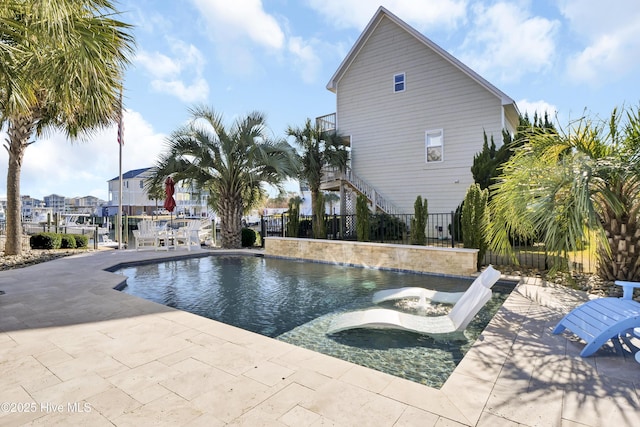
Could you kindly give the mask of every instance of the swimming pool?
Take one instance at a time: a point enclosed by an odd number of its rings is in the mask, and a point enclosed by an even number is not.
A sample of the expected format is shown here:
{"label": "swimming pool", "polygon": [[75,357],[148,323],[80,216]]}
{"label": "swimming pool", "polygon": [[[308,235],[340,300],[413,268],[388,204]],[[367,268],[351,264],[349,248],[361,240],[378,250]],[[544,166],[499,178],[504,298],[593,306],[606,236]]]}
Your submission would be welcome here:
{"label": "swimming pool", "polygon": [[[466,279],[398,272],[251,256],[216,255],[125,267],[116,272],[127,276],[127,284],[123,292],[235,326],[427,385],[438,388],[443,384],[513,288],[501,282],[494,286],[494,296],[469,325],[462,340],[439,340],[409,332],[376,330],[351,330],[329,336],[324,334],[333,317],[341,312],[373,306],[371,296],[377,290],[409,286],[417,286],[451,292],[464,291],[473,279]],[[410,302],[400,300],[395,308],[411,311]],[[439,305],[430,308],[434,311],[446,312],[447,307]],[[394,303],[386,303],[386,307],[394,307]]]}

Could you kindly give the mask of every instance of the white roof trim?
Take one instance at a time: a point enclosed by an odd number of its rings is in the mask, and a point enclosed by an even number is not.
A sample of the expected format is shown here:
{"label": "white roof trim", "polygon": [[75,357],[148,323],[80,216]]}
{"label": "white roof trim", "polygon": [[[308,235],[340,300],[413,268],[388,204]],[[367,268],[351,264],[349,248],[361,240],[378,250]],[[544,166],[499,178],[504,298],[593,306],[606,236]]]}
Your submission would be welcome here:
{"label": "white roof trim", "polygon": [[334,74],[327,85],[327,89],[333,92],[337,90],[338,82],[349,67],[382,19],[386,17],[398,25],[428,47],[486,89],[497,97],[501,99],[502,105],[508,105],[513,104],[517,112],[517,107],[514,100],[493,85],[459,60],[422,34],[380,5],[376,13],[370,21]]}

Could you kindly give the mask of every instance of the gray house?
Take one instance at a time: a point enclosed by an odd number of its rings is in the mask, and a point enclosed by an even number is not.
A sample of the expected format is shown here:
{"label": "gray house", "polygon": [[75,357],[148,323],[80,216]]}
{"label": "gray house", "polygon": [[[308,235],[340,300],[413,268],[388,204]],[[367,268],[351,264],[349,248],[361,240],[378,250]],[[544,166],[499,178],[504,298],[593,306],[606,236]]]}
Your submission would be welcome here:
{"label": "gray house", "polygon": [[[418,194],[428,200],[430,213],[452,212],[460,204],[473,180],[470,170],[474,155],[483,149],[483,131],[499,145],[502,140],[502,129],[515,134],[519,114],[516,104],[512,99],[436,44],[381,6],[328,83],[327,88],[336,94],[336,113],[316,119],[326,129],[334,129],[346,138],[351,149],[350,167],[346,174],[328,174],[324,190],[346,189],[368,195],[372,208],[390,213],[413,213],[413,205]],[[347,193],[343,200],[351,199]]]}

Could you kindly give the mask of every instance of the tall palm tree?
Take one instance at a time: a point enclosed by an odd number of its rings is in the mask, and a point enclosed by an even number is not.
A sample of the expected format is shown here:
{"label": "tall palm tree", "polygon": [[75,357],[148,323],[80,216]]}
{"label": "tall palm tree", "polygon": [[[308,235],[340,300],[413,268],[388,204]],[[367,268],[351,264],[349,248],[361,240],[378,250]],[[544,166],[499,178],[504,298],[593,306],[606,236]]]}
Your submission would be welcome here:
{"label": "tall palm tree", "polygon": [[225,127],[222,116],[207,107],[195,107],[189,110],[193,119],[186,125],[173,132],[168,141],[168,147],[157,163],[155,179],[160,181],[170,174],[177,181],[185,180],[194,182],[201,188],[209,190],[215,204],[214,208],[221,217],[221,239],[223,248],[241,248],[242,214],[262,196],[263,192],[262,184],[269,184],[280,188],[284,179],[295,176],[298,169],[298,161],[294,150],[286,141],[270,139],[267,134],[264,115],[254,112],[236,120],[230,128]]}
{"label": "tall palm tree", "polygon": [[329,211],[331,214],[335,213],[334,210],[334,204],[340,200],[340,196],[335,192],[324,192],[323,195],[323,201],[329,205]]}
{"label": "tall palm tree", "polygon": [[156,204],[156,209],[154,214],[157,215],[159,210],[159,201],[164,199],[166,195],[164,185],[160,182],[151,178],[146,180],[145,179],[144,189],[150,199],[154,200]]}
{"label": "tall palm tree", "polygon": [[0,90],[0,118],[2,126],[7,126],[8,137],[5,146],[9,154],[7,177],[7,238],[4,253],[13,255],[22,253],[22,237],[20,209],[20,173],[25,151],[35,138],[48,130],[61,130],[70,138],[86,137],[93,131],[106,127],[116,121],[121,109],[119,99],[124,71],[134,47],[134,40],[129,32],[130,26],[113,18],[116,11],[110,0],[50,0],[46,1],[7,1],[0,8],[0,22],[7,26],[2,32],[2,57],[7,60],[0,69],[1,79],[6,84]]}
{"label": "tall palm tree", "polygon": [[307,182],[311,194],[312,210],[312,225],[315,238],[324,238],[324,204],[321,200],[322,196],[320,189],[324,166],[337,167],[341,169],[345,169],[348,158],[348,152],[343,142],[343,138],[333,131],[323,131],[319,125],[313,126],[310,119],[307,119],[304,128],[288,127],[287,132],[288,136],[294,137],[296,143],[302,151],[300,156],[301,162],[300,179]]}
{"label": "tall palm tree", "polygon": [[608,121],[593,121],[585,117],[572,124],[568,131],[539,130],[529,134],[524,144],[504,166],[499,182],[492,188],[494,195],[490,204],[491,220],[487,230],[491,248],[507,254],[510,250],[509,238],[515,236],[528,237],[541,236],[547,249],[558,256],[566,256],[569,252],[580,249],[590,233],[595,233],[597,242],[598,264],[598,276],[608,280],[640,281],[640,266],[637,261],[640,251],[640,228],[638,224],[640,205],[640,109],[636,108],[620,114],[614,109]]}

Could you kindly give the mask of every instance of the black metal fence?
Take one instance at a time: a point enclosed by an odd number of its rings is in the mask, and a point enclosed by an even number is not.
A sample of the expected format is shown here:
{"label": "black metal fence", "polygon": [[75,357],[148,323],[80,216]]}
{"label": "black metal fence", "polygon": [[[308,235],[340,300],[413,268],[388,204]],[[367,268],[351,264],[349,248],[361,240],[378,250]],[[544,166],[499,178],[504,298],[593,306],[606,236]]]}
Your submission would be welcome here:
{"label": "black metal fence", "polygon": [[[411,222],[414,215],[371,214],[369,218],[369,242],[401,244],[411,244]],[[296,235],[290,235],[287,230],[290,219],[288,213],[279,215],[267,216],[262,217],[261,233],[266,236],[294,237],[303,238],[313,238],[312,225],[312,216],[300,216],[298,229]],[[449,214],[430,214],[426,228],[428,244],[432,246],[447,247],[455,247],[456,243],[452,237],[455,233],[450,232],[452,225],[453,212]],[[324,220],[327,239],[346,240],[357,240],[356,231],[356,215],[325,215]]]}
{"label": "black metal fence", "polygon": [[[517,262],[510,257],[490,251],[485,254],[483,264],[488,264],[545,270],[557,266],[574,271],[589,273],[594,272],[596,267],[594,239],[589,240],[582,251],[560,256],[548,253],[542,243],[514,241],[512,245]],[[371,214],[369,218],[369,242],[395,244],[412,244],[411,235],[412,214],[393,215],[385,214]],[[427,246],[439,247],[462,248],[463,244],[459,218],[453,211],[449,213],[429,213],[426,229]],[[298,220],[297,234],[292,235],[287,231],[290,220],[288,213],[263,217],[260,226],[260,235],[267,236],[313,238],[312,216],[301,216]],[[356,215],[327,215],[324,219],[327,239],[356,241]]]}

